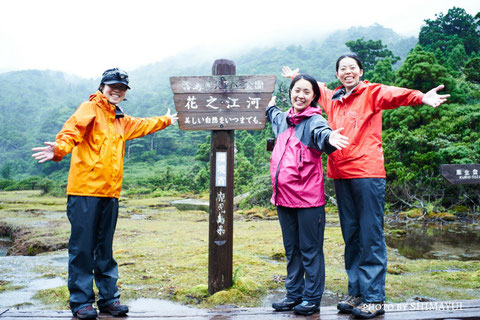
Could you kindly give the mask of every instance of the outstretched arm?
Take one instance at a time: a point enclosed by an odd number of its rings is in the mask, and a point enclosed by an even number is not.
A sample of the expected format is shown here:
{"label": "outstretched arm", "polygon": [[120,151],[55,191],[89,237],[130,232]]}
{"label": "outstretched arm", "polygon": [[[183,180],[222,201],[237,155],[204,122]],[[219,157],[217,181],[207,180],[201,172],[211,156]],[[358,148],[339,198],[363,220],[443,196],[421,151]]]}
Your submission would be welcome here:
{"label": "outstretched arm", "polygon": [[32,151],[39,151],[31,155],[40,163],[41,163],[52,160],[54,156],[54,149],[55,143],[53,142],[45,142],[43,143],[47,146],[46,147],[42,147],[32,148]]}
{"label": "outstretched arm", "polygon": [[422,100],[422,103],[436,108],[442,104],[447,101],[447,100],[450,96],[449,94],[443,95],[439,95],[437,92],[443,89],[445,85],[440,85],[437,87],[432,89],[425,94]]}

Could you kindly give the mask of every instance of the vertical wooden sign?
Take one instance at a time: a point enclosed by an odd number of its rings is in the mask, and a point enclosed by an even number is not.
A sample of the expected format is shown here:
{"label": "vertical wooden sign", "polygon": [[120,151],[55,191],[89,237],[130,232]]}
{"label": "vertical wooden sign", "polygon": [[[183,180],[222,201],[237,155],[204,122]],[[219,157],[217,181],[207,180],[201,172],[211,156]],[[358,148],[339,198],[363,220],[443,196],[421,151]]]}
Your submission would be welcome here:
{"label": "vertical wooden sign", "polygon": [[[233,209],[234,187],[234,130],[222,130],[220,131],[211,131],[210,176],[209,242],[209,266],[208,287],[209,295],[232,286],[233,261]],[[221,59],[215,61],[212,68],[212,75],[236,75],[236,67],[233,61]]]}

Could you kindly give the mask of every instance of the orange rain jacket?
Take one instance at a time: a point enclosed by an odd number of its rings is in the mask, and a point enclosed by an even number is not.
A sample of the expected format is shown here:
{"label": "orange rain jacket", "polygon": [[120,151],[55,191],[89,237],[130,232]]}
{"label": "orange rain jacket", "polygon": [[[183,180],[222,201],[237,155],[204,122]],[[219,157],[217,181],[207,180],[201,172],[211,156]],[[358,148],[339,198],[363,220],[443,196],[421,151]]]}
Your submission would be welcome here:
{"label": "orange rain jacket", "polygon": [[328,116],[328,123],[333,130],[344,128],[341,133],[349,138],[349,144],[346,148],[336,151],[329,155],[327,165],[327,177],[335,179],[373,178],[386,178],[382,145],[382,109],[393,109],[398,107],[422,104],[424,94],[420,91],[361,81],[348,96],[341,95],[342,86],[332,90],[328,89],[324,83],[319,83],[321,94],[319,102]]}
{"label": "orange rain jacket", "polygon": [[83,102],[66,122],[56,137],[53,161],[60,161],[68,153],[72,152],[67,189],[67,195],[106,197],[119,198],[123,176],[123,160],[125,148],[125,141],[144,136],[165,128],[171,124],[171,119],[165,116],[146,118],[137,118],[125,115],[121,118],[115,118],[115,106],[109,103],[107,99],[99,90],[90,96],[89,101]]}

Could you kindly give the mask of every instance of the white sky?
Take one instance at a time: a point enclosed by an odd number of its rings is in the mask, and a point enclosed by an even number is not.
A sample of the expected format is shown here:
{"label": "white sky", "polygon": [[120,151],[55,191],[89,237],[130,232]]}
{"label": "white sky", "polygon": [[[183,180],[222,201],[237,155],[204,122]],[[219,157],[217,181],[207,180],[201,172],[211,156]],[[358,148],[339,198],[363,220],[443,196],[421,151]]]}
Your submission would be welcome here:
{"label": "white sky", "polygon": [[283,41],[294,43],[296,39],[312,37],[322,38],[332,30],[345,29],[354,26],[368,26],[378,23],[403,35],[416,37],[425,19],[434,19],[436,13],[445,13],[454,6],[463,8],[473,16],[480,10],[480,0],[367,0],[288,0],[122,0],[0,0],[0,72],[29,69],[45,69],[58,70],[88,78],[96,78],[107,68],[117,66],[128,71],[185,51],[192,51],[212,54],[216,58],[229,58],[227,54],[253,46],[267,46]]}

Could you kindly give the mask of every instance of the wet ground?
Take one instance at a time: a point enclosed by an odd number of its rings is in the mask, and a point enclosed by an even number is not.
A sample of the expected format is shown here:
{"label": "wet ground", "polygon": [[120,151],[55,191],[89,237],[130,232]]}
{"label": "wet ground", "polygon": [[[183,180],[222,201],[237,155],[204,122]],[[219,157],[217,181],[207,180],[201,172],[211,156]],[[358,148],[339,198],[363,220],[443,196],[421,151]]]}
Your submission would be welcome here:
{"label": "wet ground", "polygon": [[[31,256],[6,256],[8,246],[12,243],[9,238],[3,237],[0,240],[0,272],[3,281],[8,281],[8,287],[13,288],[0,293],[0,309],[4,308],[37,309],[42,307],[41,303],[33,298],[38,290],[48,289],[66,285],[66,280],[59,275],[66,273],[68,257],[66,249],[59,253]],[[399,253],[410,259],[436,259],[471,260],[480,260],[480,226],[473,226],[454,224],[448,226],[442,225],[423,225],[412,227],[404,224],[388,227],[402,231],[397,233],[387,233],[387,244],[391,247],[396,248]],[[168,301],[153,299],[140,299],[128,302],[133,311],[137,310],[146,311],[162,309],[173,314],[184,313],[192,309],[198,314],[198,309],[188,307]],[[278,289],[263,298],[260,307],[269,308],[274,301],[281,300],[285,295],[284,289]],[[340,297],[329,291],[324,293],[321,306],[335,306]]]}
{"label": "wet ground", "polygon": [[[67,251],[65,250],[51,254],[32,256],[6,256],[8,247],[11,243],[9,238],[0,238],[0,290],[4,281],[8,290],[0,293],[0,310],[10,308],[25,310],[37,310],[43,307],[40,302],[33,298],[38,290],[54,288],[67,284],[64,277],[67,271]],[[417,221],[411,224],[386,225],[390,230],[394,229],[398,231],[393,233],[386,231],[388,247],[396,248],[399,254],[411,259],[469,260],[480,260],[480,226],[463,224],[427,225]],[[168,314],[188,314],[189,310],[198,313],[199,309],[189,307],[168,301],[153,299],[141,299],[132,301],[123,301],[129,304],[132,311],[165,310]],[[284,289],[280,289],[265,296],[259,307],[271,309],[271,303],[283,298],[285,294]],[[322,301],[322,306],[334,306],[339,299],[337,295],[327,291],[324,295]],[[145,220],[147,215],[134,212],[129,218],[135,220]],[[51,212],[48,217],[58,220],[65,217],[63,212]],[[47,223],[44,221],[35,221],[35,223]],[[284,264],[284,260],[278,263]]]}
{"label": "wet ground", "polygon": [[417,223],[389,225],[389,230],[396,230],[397,232],[386,232],[386,242],[389,247],[397,249],[400,254],[409,259],[430,259],[453,260],[465,261],[474,260],[480,260],[480,225],[476,224],[455,223],[445,224],[424,224],[416,222]]}
{"label": "wet ground", "polygon": [[43,306],[36,300],[32,298],[38,290],[54,288],[64,285],[65,281],[63,278],[56,276],[66,271],[68,258],[66,252],[63,254],[43,255],[35,256],[4,256],[0,258],[0,272],[3,281],[7,281],[10,286],[17,290],[7,290],[0,293],[0,308],[4,308],[17,306],[24,308],[28,307],[37,308]]}
{"label": "wet ground", "polygon": [[11,239],[7,237],[0,237],[0,257],[6,256],[7,254],[8,248],[11,244]]}
{"label": "wet ground", "polygon": [[[0,294],[0,309],[7,309],[11,308],[25,310],[32,310],[42,308],[42,304],[37,300],[33,298],[37,291],[66,285],[66,280],[58,275],[67,273],[68,253],[64,251],[60,253],[32,256],[6,256],[0,257],[0,274],[2,274],[2,280],[9,282],[9,286],[18,288],[19,289],[5,291]],[[131,301],[125,301],[129,306],[132,311],[148,311],[162,310],[164,316],[193,313],[198,314],[200,310],[168,301],[156,299],[139,299]],[[264,297],[260,307],[270,308],[272,302],[283,299],[285,295],[285,289],[279,289]],[[336,305],[339,299],[337,295],[330,292],[325,292],[322,301],[322,306],[329,306]]]}

